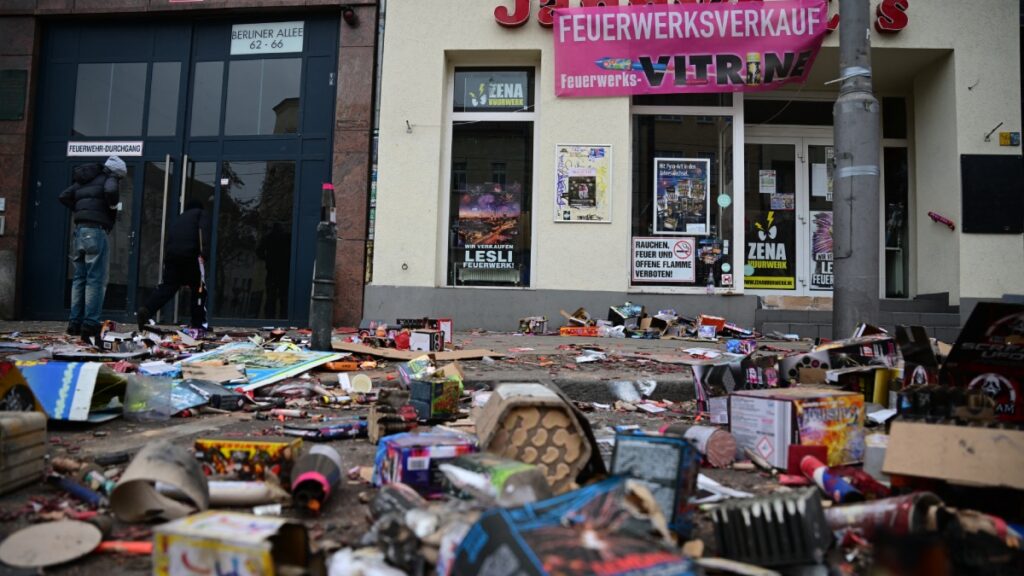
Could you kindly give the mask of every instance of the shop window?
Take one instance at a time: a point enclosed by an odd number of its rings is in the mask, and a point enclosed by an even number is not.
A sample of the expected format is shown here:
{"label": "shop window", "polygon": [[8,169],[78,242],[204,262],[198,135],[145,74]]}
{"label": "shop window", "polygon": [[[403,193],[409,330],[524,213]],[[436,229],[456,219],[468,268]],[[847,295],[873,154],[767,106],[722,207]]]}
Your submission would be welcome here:
{"label": "shop window", "polygon": [[790,125],[833,126],[833,101],[762,100],[747,98],[743,102],[744,112],[744,119],[747,126],[763,124],[774,125]]}
{"label": "shop window", "polygon": [[733,119],[731,115],[701,116],[635,115],[634,122],[632,225],[633,246],[632,281],[633,286],[733,286],[736,272],[733,249]]}
{"label": "shop window", "polygon": [[222,190],[218,209],[215,311],[218,316],[234,318],[264,318],[279,319],[288,317],[288,295],[292,248],[293,196],[295,185],[295,163],[283,161],[257,162],[225,162],[221,174]]}
{"label": "shop window", "polygon": [[229,68],[225,128],[225,135],[264,135],[297,133],[299,121],[301,76],[302,62],[301,58],[237,60],[231,62]]}
{"label": "shop window", "polygon": [[191,136],[216,136],[220,134],[221,102],[223,86],[223,75],[224,63],[220,61],[196,62],[192,97]]}
{"label": "shop window", "polygon": [[531,199],[533,122],[456,122],[453,127],[452,146],[452,182],[449,219],[448,284],[459,286],[525,286],[529,284]]}
{"label": "shop window", "polygon": [[906,102],[904,98],[896,97],[887,97],[882,99],[882,122],[883,138],[896,139],[903,139],[907,138],[907,123]]}
{"label": "shop window", "polygon": [[534,115],[534,70],[530,68],[459,68],[454,71],[448,236],[447,284],[453,286],[529,286],[530,280]]}
{"label": "shop window", "polygon": [[153,64],[147,131],[148,136],[175,136],[177,131],[177,124],[181,62],[158,62]]}
{"label": "shop window", "polygon": [[143,63],[78,64],[73,128],[74,136],[85,137],[127,136],[137,137],[142,135],[143,118],[148,64]]}
{"label": "shop window", "polygon": [[885,212],[885,251],[886,281],[885,292],[887,298],[904,298],[908,297],[909,245],[908,206],[908,152],[906,147],[885,147],[883,153]]}

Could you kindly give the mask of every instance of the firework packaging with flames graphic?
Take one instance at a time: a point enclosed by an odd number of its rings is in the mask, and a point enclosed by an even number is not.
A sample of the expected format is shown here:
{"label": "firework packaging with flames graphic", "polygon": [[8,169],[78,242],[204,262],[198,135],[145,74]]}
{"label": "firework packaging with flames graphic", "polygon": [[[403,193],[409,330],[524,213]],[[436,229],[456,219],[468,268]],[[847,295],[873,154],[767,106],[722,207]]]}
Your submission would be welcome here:
{"label": "firework packaging with flames graphic", "polygon": [[730,398],[730,429],[740,447],[752,449],[777,468],[786,468],[788,447],[793,444],[815,446],[825,446],[828,450],[828,465],[833,466],[862,462],[864,455],[864,398],[862,394],[825,388],[796,387],[783,389],[754,390],[735,392]]}
{"label": "firework packaging with flames graphic", "polygon": [[973,390],[980,390],[993,400],[997,418],[1004,421],[1024,422],[1024,400],[1021,395],[1024,384],[1024,304],[982,302],[978,303],[961,332],[959,337],[947,358],[940,375],[941,382]]}
{"label": "firework packaging with flames graphic", "polygon": [[531,505],[518,508],[490,510],[470,529],[457,550],[452,574],[513,574],[527,576],[545,576],[559,574],[573,574],[581,576],[683,576],[695,573],[691,561],[683,557],[667,541],[650,538],[664,521],[650,492],[640,483],[620,477],[616,477]]}

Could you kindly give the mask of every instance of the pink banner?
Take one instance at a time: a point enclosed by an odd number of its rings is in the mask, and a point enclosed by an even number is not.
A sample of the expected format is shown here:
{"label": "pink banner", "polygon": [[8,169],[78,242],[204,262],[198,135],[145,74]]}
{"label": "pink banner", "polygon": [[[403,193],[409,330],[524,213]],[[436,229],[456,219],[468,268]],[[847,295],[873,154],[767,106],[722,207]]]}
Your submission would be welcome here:
{"label": "pink banner", "polygon": [[555,9],[553,34],[555,47],[555,94],[561,97],[595,97],[644,94],[739,92],[771,90],[787,83],[805,81],[826,34],[827,12],[826,0],[776,0],[778,1],[701,4],[647,5]]}

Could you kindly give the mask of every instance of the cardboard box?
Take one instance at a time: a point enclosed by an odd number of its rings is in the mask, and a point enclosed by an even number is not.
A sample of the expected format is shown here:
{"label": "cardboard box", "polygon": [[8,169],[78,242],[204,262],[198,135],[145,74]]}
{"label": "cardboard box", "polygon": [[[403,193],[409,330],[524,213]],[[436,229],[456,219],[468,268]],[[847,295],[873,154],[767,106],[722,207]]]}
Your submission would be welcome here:
{"label": "cardboard box", "polygon": [[419,330],[413,330],[410,335],[410,350],[415,351],[437,352],[444,350],[444,334],[439,330],[434,330],[423,329]]}
{"label": "cardboard box", "polygon": [[415,380],[410,382],[411,396],[410,401],[417,413],[417,418],[421,421],[447,420],[457,418],[459,414],[459,401],[463,388],[461,378],[445,378],[425,381]]}
{"label": "cardboard box", "polygon": [[882,471],[892,476],[902,476],[940,480],[956,484],[985,487],[1006,487],[1024,491],[1024,452],[1020,448],[1024,443],[1024,430],[1015,430],[907,422],[897,420],[891,427]]}
{"label": "cardboard box", "polygon": [[828,450],[828,465],[833,466],[862,462],[864,454],[864,398],[862,394],[826,388],[804,387],[795,388],[742,391],[730,395],[730,430],[741,448],[750,448],[777,468],[786,468],[788,448],[791,444],[827,446]]}
{"label": "cardboard box", "polygon": [[564,326],[559,328],[559,335],[562,336],[590,337],[596,337],[600,336],[599,328],[596,326]]}
{"label": "cardboard box", "polygon": [[700,469],[701,455],[689,441],[682,437],[639,434],[617,434],[610,474],[626,476],[640,481],[650,490],[671,528],[685,538],[692,532],[695,507],[689,503],[689,498],[695,494],[697,478]]}
{"label": "cardboard box", "polygon": [[266,575],[302,573],[321,576],[326,573],[322,558],[311,554],[308,534],[304,526],[280,517],[261,516],[221,511],[208,511],[161,525],[154,529],[153,574],[163,576],[174,576],[184,574],[254,574]]}
{"label": "cardboard box", "polygon": [[379,443],[375,459],[374,474],[374,484],[378,486],[386,484],[400,482],[410,486],[426,497],[436,497],[443,493],[446,482],[439,468],[440,464],[459,456],[478,451],[475,439],[471,436],[455,433],[426,431],[421,433],[404,433],[383,437]]}
{"label": "cardboard box", "polygon": [[428,318],[420,319],[397,319],[396,322],[399,327],[409,329],[410,331],[419,329],[440,330],[444,335],[444,344],[449,347],[454,347],[453,335],[454,333],[453,320],[449,318],[438,318],[434,319]]}
{"label": "cardboard box", "polygon": [[805,383],[799,380],[801,368],[812,368],[826,370],[873,364],[895,367],[899,360],[899,356],[895,340],[887,334],[875,334],[861,337],[834,341],[818,346],[810,352],[791,355],[782,359],[780,363],[782,377],[791,381]]}
{"label": "cardboard box", "polygon": [[4,494],[26,485],[40,482],[44,478],[48,449],[46,426],[47,419],[44,414],[37,412],[0,412],[0,494]]}
{"label": "cardboard box", "polygon": [[249,440],[238,438],[223,438],[197,439],[194,444],[195,455],[207,476],[241,480],[263,480],[268,472],[280,478],[285,485],[290,477],[292,466],[300,454],[302,443],[301,438],[281,437],[265,437],[259,440]]}
{"label": "cardboard box", "polygon": [[[621,477],[610,479],[531,505],[510,509],[492,509],[484,513],[463,539],[457,549],[452,574],[514,574],[518,576],[543,576],[567,574],[578,576],[642,576],[646,575],[683,576],[695,574],[690,560],[684,558],[677,549],[652,536],[656,529],[653,521],[627,509],[625,502],[648,501],[651,495],[639,496],[631,489],[635,484]],[[584,547],[583,542],[594,543]]]}
{"label": "cardboard box", "polygon": [[980,390],[994,402],[996,418],[1003,421],[1020,423],[1024,421],[1024,304],[982,302],[977,304],[945,361],[940,373],[940,382],[970,390]]}
{"label": "cardboard box", "polygon": [[555,392],[538,383],[505,383],[497,387],[476,419],[478,435],[481,449],[524,462],[540,466],[555,493],[562,493],[571,487],[596,450],[592,448],[583,427],[569,404]]}

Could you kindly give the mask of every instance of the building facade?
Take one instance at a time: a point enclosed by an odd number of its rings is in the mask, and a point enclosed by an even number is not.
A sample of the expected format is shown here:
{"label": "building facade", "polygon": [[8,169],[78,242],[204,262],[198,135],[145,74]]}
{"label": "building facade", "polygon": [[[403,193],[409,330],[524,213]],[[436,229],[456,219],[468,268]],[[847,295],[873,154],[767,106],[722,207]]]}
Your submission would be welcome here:
{"label": "building facade", "polygon": [[[365,317],[456,316],[461,325],[510,330],[522,316],[547,315],[582,306],[601,315],[609,305],[631,301],[688,315],[716,313],[750,326],[763,306],[829,308],[832,285],[833,108],[839,84],[838,34],[829,32],[805,80],[768,91],[574,97],[557,70],[551,7],[609,6],[621,2],[496,0],[390,1],[382,67],[380,138],[377,187],[371,199],[372,279],[366,286]],[[1017,0],[1001,0],[980,6],[955,0],[927,2],[872,0],[872,81],[881,108],[879,293],[890,321],[916,320],[893,316],[927,295],[939,301],[937,310],[958,313],[958,305],[1024,291],[1024,245],[1021,234],[1021,119],[1020,10]],[[607,56],[593,63],[655,78],[671,65],[668,59],[642,65]],[[780,60],[762,61],[759,51],[746,59],[747,84],[780,67]],[[837,2],[828,2],[828,26],[842,25]]]}
{"label": "building facade", "polygon": [[[113,2],[94,0],[17,0],[0,3],[0,175],[0,318],[65,319],[68,309],[70,214],[55,198],[70,182],[72,166],[118,153],[128,164],[128,175],[121,183],[121,206],[110,239],[110,277],[104,305],[104,317],[129,321],[159,280],[163,233],[188,202],[198,201],[212,214],[213,226],[206,275],[213,324],[307,325],[317,226],[324,183],[333,183],[338,222],[335,323],[353,324],[361,318],[379,11],[377,0],[138,0]],[[163,312],[165,322],[180,310],[187,315],[187,306],[169,306]]]}

